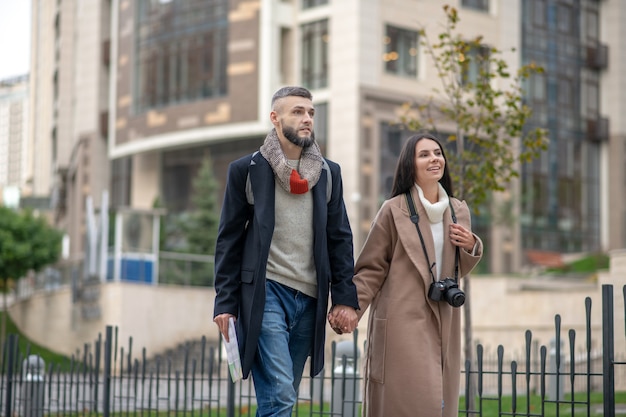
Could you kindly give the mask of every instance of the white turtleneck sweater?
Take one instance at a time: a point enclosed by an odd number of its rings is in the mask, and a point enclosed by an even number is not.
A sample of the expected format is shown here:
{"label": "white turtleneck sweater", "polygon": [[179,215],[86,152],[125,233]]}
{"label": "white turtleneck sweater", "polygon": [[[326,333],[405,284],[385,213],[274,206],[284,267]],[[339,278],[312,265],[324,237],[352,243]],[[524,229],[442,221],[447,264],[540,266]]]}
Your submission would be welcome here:
{"label": "white turtleneck sweater", "polygon": [[441,270],[440,266],[442,263],[444,238],[443,221],[443,215],[449,204],[449,199],[445,190],[441,184],[438,184],[439,188],[438,194],[439,199],[436,203],[432,203],[426,199],[422,190],[416,183],[415,185],[421,202],[425,209],[430,225],[435,247],[435,253],[436,257],[435,262],[435,271],[433,272],[437,280],[441,280]]}

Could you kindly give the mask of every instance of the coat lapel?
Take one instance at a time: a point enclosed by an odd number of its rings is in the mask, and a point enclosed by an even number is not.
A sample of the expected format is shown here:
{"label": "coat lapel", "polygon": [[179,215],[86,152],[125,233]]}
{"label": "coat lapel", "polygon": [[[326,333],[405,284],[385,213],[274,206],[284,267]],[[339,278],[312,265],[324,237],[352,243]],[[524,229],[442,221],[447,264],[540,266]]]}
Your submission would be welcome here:
{"label": "coat lapel", "polygon": [[[427,215],[414,187],[412,187],[411,193],[419,219],[418,223],[426,247],[427,259],[414,223],[410,220],[408,206],[404,194],[401,198],[399,206],[393,212],[395,222],[397,226],[399,238],[409,258],[419,273],[419,279],[423,279],[425,292],[424,297],[428,298],[428,291],[433,280],[430,271],[430,267],[436,260],[433,235]],[[447,266],[441,270],[441,278],[453,277],[455,249],[447,237],[451,221],[451,215],[449,207],[443,215],[444,241],[442,260],[442,264]],[[437,303],[430,303],[437,318],[442,313]],[[437,264],[432,272],[437,278],[437,268],[442,268]]]}
{"label": "coat lapel", "polygon": [[418,271],[420,276],[424,281],[426,291],[425,296],[432,281],[429,262],[432,265],[435,261],[434,244],[431,230],[428,226],[428,222],[425,211],[413,187],[411,192],[419,219],[418,225],[422,234],[428,257],[427,261],[415,224],[411,221],[405,196],[403,194],[401,197],[399,210],[394,210],[394,220],[398,227],[398,234],[408,256]]}

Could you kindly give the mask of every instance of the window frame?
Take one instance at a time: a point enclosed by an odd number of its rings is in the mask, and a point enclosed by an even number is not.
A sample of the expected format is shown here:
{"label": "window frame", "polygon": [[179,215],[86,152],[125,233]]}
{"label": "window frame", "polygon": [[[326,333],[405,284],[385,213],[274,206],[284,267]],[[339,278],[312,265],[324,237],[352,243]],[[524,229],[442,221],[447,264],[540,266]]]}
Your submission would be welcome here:
{"label": "window frame", "polygon": [[304,10],[310,9],[327,5],[329,4],[329,0],[301,0],[301,9]]}
{"label": "window frame", "polygon": [[383,56],[384,72],[388,74],[408,78],[417,79],[419,72],[419,31],[410,29],[387,23],[384,30],[384,52]]}
{"label": "window frame", "polygon": [[218,3],[205,0],[195,0],[181,4],[174,2],[161,3],[148,0],[135,1],[134,36],[135,57],[133,64],[133,75],[134,79],[133,96],[134,109],[137,114],[173,105],[220,97],[227,95],[228,37],[228,0],[222,0]]}
{"label": "window frame", "polygon": [[485,12],[489,12],[490,8],[490,4],[489,0],[461,0],[461,7],[475,10]]}
{"label": "window frame", "polygon": [[325,18],[305,23],[300,25],[301,64],[300,74],[302,85],[309,89],[316,89],[328,87],[329,77],[329,49],[328,47],[330,34],[329,31],[329,20]]}
{"label": "window frame", "polygon": [[465,55],[468,57],[461,64],[461,85],[466,86],[471,83],[475,85],[479,83],[485,83],[489,82],[489,77],[485,75],[489,74],[490,57],[491,48],[487,45],[482,44],[477,47],[471,46],[470,45]]}

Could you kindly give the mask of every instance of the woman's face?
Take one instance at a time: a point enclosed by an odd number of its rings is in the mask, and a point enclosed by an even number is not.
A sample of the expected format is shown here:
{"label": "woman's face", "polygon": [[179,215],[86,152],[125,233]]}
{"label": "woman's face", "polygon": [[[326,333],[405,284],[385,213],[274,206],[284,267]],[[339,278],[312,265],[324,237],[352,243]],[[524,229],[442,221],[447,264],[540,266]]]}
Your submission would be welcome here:
{"label": "woman's face", "polygon": [[416,143],[415,162],[415,167],[416,177],[415,182],[422,188],[427,185],[437,183],[443,176],[445,165],[445,161],[442,150],[436,141],[425,138],[420,140]]}

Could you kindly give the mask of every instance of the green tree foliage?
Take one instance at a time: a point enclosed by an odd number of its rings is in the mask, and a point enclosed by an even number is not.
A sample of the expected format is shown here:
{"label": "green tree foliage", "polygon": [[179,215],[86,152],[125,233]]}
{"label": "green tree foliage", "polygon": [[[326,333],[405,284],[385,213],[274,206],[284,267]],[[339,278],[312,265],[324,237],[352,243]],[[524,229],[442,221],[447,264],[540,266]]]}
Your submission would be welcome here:
{"label": "green tree foliage", "polygon": [[219,218],[216,195],[217,191],[217,183],[214,176],[212,163],[210,157],[206,157],[203,161],[200,169],[192,184],[193,193],[192,198],[193,208],[185,224],[185,229],[189,252],[206,255],[209,254],[214,254]]}
{"label": "green tree foliage", "polygon": [[[35,216],[33,212],[28,210],[22,211],[16,211],[6,207],[0,207],[0,276],[4,289],[4,306],[6,312],[6,294],[10,280],[16,280],[24,276],[30,271],[39,271],[44,267],[57,261],[60,255],[61,249],[62,233],[49,225],[44,218]],[[3,316],[1,334],[3,347],[6,330],[5,316]]]}
{"label": "green tree foliage", "polygon": [[169,260],[165,263],[161,263],[160,269],[168,278],[168,282],[186,285],[213,286],[214,266],[212,262],[207,262],[206,257],[197,255],[213,255],[215,251],[215,245],[219,220],[219,214],[217,204],[217,193],[218,185],[214,176],[211,158],[206,156],[192,184],[192,208],[189,212],[177,213],[167,213],[165,220],[164,236],[162,244],[167,249],[182,253],[188,258],[179,260]]}
{"label": "green tree foliage", "polygon": [[57,261],[60,254],[62,236],[61,232],[49,226],[44,218],[35,216],[32,211],[24,211],[18,212],[5,207],[0,207],[0,276],[2,280],[22,278],[30,270],[36,271]]}
{"label": "green tree foliage", "polygon": [[518,177],[520,164],[531,161],[547,148],[547,132],[543,129],[526,129],[526,124],[531,115],[531,109],[523,103],[523,83],[534,74],[543,72],[543,68],[531,63],[520,67],[513,76],[501,50],[485,45],[482,35],[469,40],[457,31],[460,19],[456,9],[447,5],[443,7],[446,18],[445,28],[433,43],[425,29],[420,30],[421,44],[437,72],[441,87],[433,89],[433,94],[424,101],[406,104],[402,122],[411,130],[427,129],[439,133],[441,137],[455,143],[455,152],[448,152],[449,166],[457,197],[467,200],[475,211],[487,203],[491,192],[505,191],[513,178]]}

